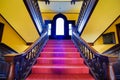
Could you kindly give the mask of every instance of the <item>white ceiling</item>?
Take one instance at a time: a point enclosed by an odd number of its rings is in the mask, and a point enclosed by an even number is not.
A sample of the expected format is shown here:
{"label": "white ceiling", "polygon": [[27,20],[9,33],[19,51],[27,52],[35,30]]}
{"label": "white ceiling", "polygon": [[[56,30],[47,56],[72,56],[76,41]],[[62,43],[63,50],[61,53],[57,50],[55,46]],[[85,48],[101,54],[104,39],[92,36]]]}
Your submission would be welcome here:
{"label": "white ceiling", "polygon": [[44,1],[38,1],[38,3],[40,7],[40,11],[42,12],[46,12],[59,13],[79,13],[82,5],[82,1],[76,2],[75,4],[71,4],[71,1],[69,0],[64,1],[62,0],[54,1],[56,0],[50,0],[50,4],[48,4],[46,5]]}

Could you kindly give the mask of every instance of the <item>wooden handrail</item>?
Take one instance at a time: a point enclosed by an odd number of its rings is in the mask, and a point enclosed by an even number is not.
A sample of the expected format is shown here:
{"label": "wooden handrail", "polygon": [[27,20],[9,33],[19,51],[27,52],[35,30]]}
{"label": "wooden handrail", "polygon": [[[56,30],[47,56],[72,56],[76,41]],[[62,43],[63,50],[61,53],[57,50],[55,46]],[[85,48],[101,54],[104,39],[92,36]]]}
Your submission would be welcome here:
{"label": "wooden handrail", "polygon": [[46,43],[48,39],[48,36],[46,31],[45,33],[43,33],[39,39],[34,42],[31,46],[22,53],[20,54],[8,54],[4,56],[7,63],[8,62],[10,64],[10,68],[9,73],[7,80],[23,80],[27,77],[31,70],[32,65],[35,63],[37,57],[39,56],[42,49]]}
{"label": "wooden handrail", "polygon": [[89,44],[80,37],[79,36],[77,33],[73,32],[72,39],[73,41],[76,45],[80,52],[80,55],[85,59],[85,63],[87,64],[90,69],[90,71],[94,77],[95,79],[96,80],[109,80],[110,79],[109,76],[110,78],[109,71],[109,63],[116,61],[117,57],[113,56],[108,56],[100,54],[94,49],[90,46],[89,45]]}

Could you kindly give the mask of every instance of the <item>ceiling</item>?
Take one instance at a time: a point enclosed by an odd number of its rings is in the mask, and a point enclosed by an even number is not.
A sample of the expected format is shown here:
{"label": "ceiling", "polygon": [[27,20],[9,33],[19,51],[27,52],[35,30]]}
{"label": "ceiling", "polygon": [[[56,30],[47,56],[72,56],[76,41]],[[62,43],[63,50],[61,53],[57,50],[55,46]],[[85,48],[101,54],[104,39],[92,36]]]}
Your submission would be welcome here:
{"label": "ceiling", "polygon": [[77,20],[78,18],[79,13],[82,5],[83,1],[78,1],[74,4],[71,4],[71,0],[50,0],[50,4],[48,4],[46,5],[44,1],[42,1],[38,0],[38,5],[39,3],[40,10],[42,14],[43,20],[52,20],[55,15],[59,13],[64,13],[62,14],[66,15],[66,17],[70,20]]}
{"label": "ceiling", "polygon": [[50,4],[46,5],[44,1],[38,1],[40,7],[40,11],[43,13],[48,13],[46,12],[51,13],[79,13],[80,11],[80,7],[81,9],[82,3],[83,1],[76,2],[75,4],[71,4],[71,1],[50,1]]}

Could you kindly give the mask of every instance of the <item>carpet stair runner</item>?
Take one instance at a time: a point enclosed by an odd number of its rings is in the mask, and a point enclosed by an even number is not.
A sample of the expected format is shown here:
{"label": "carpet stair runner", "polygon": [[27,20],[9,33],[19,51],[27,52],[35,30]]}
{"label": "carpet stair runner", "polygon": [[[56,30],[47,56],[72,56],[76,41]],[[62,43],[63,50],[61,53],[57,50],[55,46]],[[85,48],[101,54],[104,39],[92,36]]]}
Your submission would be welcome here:
{"label": "carpet stair runner", "polygon": [[89,72],[89,68],[84,64],[84,60],[81,58],[79,53],[71,40],[49,40],[41,53],[40,57],[37,58],[37,61],[35,65],[33,65],[31,74],[25,79],[27,80],[94,80],[94,79]]}

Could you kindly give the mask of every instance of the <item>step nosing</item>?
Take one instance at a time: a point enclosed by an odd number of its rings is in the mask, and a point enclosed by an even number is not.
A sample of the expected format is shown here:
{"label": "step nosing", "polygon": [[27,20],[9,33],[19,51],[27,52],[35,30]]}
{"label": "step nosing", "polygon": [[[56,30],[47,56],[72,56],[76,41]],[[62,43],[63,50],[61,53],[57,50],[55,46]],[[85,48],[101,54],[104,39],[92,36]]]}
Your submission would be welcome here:
{"label": "step nosing", "polygon": [[41,57],[36,59],[58,59],[65,60],[63,59],[74,60],[84,60],[81,58],[65,58],[63,57],[64,58],[59,57],[61,58],[57,57],[58,58],[54,57],[50,58],[49,57],[47,58],[43,58]]}
{"label": "step nosing", "polygon": [[46,51],[44,52],[44,51],[40,53],[62,53],[66,54],[64,53],[68,54],[68,53],[70,54],[73,53],[71,54],[78,53],[80,52],[62,52],[58,51],[60,52],[54,52]]}
{"label": "step nosing", "polygon": [[76,68],[74,69],[81,68],[85,68],[90,69],[88,67],[84,66],[70,66],[58,65],[59,66],[55,65],[57,66],[35,66],[32,68],[62,68],[60,69],[65,68]]}

